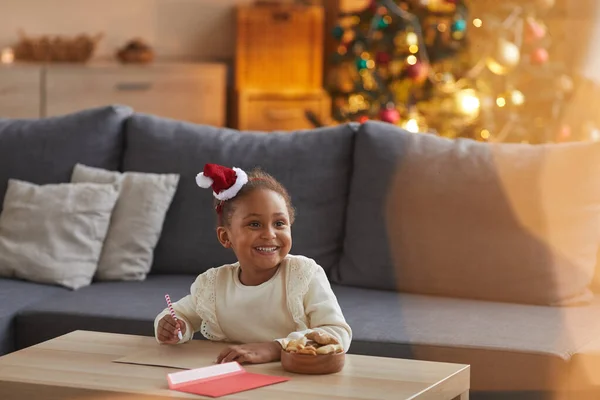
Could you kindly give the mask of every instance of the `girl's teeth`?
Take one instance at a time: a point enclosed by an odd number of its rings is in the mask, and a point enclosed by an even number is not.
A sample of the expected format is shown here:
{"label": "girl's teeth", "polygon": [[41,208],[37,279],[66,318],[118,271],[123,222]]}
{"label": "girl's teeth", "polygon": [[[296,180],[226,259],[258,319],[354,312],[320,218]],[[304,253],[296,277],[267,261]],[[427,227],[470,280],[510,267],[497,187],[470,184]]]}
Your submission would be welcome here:
{"label": "girl's teeth", "polygon": [[272,252],[276,250],[276,248],[274,247],[265,248],[263,247],[259,247],[256,249],[262,252]]}

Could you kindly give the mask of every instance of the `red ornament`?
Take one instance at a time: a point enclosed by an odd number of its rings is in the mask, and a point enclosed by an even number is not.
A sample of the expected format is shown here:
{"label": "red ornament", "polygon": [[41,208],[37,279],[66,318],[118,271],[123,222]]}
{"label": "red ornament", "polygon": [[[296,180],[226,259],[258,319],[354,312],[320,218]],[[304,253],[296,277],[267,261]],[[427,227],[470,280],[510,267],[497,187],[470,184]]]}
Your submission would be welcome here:
{"label": "red ornament", "polygon": [[391,61],[391,57],[389,53],[383,52],[378,52],[375,57],[376,63],[384,66],[387,65]]}
{"label": "red ornament", "polygon": [[549,57],[549,55],[546,49],[542,48],[537,48],[532,52],[531,57],[531,62],[534,64],[540,65],[544,64],[548,61]]}
{"label": "red ornament", "polygon": [[429,72],[429,66],[425,63],[418,61],[413,65],[407,64],[406,71],[407,75],[417,83],[422,83],[428,78]]}
{"label": "red ornament", "polygon": [[537,21],[532,17],[529,17],[526,19],[525,30],[525,39],[528,43],[532,43],[542,39],[546,36],[546,27],[541,23]]}
{"label": "red ornament", "polygon": [[388,106],[380,111],[379,118],[381,121],[393,124],[396,124],[400,119],[400,115],[397,109],[392,105],[388,105]]}
{"label": "red ornament", "polygon": [[366,116],[361,116],[358,118],[358,122],[362,124],[363,123],[367,122],[370,119]]}

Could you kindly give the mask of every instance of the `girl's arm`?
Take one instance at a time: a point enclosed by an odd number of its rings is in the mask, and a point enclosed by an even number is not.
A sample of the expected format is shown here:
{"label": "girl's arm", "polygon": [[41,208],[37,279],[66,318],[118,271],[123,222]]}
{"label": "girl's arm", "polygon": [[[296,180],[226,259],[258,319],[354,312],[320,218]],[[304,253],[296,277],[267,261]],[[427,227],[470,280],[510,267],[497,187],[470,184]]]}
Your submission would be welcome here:
{"label": "girl's arm", "polygon": [[336,297],[332,290],[329,282],[323,269],[318,267],[309,286],[309,289],[305,297],[305,310],[308,320],[309,328],[321,330],[336,338],[342,346],[345,353],[349,349],[352,337],[352,331],[345,319]]}
{"label": "girl's arm", "polygon": [[352,337],[352,331],[345,319],[336,297],[332,290],[329,282],[323,269],[319,265],[309,284],[309,288],[304,298],[304,307],[308,322],[309,329],[291,334],[285,339],[277,340],[285,348],[290,339],[297,339],[310,331],[319,330],[323,331],[336,338],[343,348],[345,353],[349,349]]}
{"label": "girl's arm", "polygon": [[[192,339],[194,335],[194,333],[200,330],[202,321],[196,310],[196,298],[195,294],[202,277],[202,275],[200,275],[191,286],[190,294],[176,302],[172,303],[177,319],[186,325],[185,333],[179,343],[184,343]],[[156,340],[158,341],[157,331],[158,323],[165,315],[169,314],[168,308],[166,308],[155,318],[154,325],[154,331]]]}

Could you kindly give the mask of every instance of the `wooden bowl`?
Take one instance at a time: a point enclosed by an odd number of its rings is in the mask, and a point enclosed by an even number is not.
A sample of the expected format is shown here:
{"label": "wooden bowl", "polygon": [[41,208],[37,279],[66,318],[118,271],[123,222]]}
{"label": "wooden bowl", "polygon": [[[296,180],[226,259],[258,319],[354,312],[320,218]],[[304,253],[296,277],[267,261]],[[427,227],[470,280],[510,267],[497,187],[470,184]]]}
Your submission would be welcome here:
{"label": "wooden bowl", "polygon": [[284,370],[294,373],[303,374],[330,374],[339,372],[343,369],[345,361],[345,354],[343,353],[324,355],[315,355],[317,356],[302,354],[292,353],[282,350],[281,357],[281,364]]}

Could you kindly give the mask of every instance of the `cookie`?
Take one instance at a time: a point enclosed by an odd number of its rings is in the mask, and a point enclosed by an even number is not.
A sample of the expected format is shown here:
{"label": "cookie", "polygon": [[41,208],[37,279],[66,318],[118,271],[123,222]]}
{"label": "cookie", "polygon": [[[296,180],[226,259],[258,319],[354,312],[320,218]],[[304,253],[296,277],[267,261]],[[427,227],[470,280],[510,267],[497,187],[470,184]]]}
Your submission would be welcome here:
{"label": "cookie", "polygon": [[292,352],[296,352],[305,347],[305,345],[307,341],[307,340],[304,336],[304,338],[296,340],[293,340],[289,341],[285,349],[287,351]]}
{"label": "cookie", "polygon": [[317,354],[317,350],[316,348],[311,346],[307,346],[297,351],[298,354],[312,355],[316,356]]}
{"label": "cookie", "polygon": [[316,353],[322,355],[341,353],[343,350],[340,344],[330,344],[328,345],[322,346],[316,349]]}
{"label": "cookie", "polygon": [[309,340],[311,340],[321,345],[339,344],[338,340],[330,335],[324,332],[320,331],[313,331],[308,333],[304,336]]}

